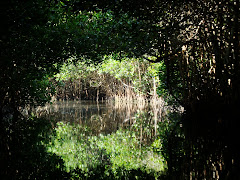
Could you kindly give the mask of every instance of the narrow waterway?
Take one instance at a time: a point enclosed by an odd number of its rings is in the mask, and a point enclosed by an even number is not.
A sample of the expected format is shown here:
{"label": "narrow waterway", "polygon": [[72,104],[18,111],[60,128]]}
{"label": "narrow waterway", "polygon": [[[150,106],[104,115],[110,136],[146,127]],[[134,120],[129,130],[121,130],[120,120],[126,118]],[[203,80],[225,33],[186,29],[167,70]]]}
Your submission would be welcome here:
{"label": "narrow waterway", "polygon": [[55,154],[62,159],[66,172],[72,176],[76,175],[84,179],[98,179],[100,175],[102,179],[137,179],[142,176],[154,179],[164,175],[167,165],[166,161],[160,151],[162,146],[159,137],[159,124],[166,112],[163,101],[141,102],[109,102],[79,101],[57,101],[44,107],[39,107],[35,109],[36,116],[51,120],[55,126],[54,129],[55,133],[49,136],[50,141],[46,146],[49,153]]}
{"label": "narrow waterway", "polygon": [[[42,117],[58,122],[55,128],[56,132],[48,146],[48,152],[56,154],[63,159],[64,165],[69,173],[75,172],[79,167],[81,173],[86,173],[81,177],[92,177],[92,174],[100,173],[105,178],[130,177],[136,173],[141,176],[146,171],[145,177],[150,176],[154,179],[163,177],[173,179],[223,179],[221,178],[230,179],[235,176],[239,178],[235,171],[239,164],[238,152],[232,151],[232,144],[219,137],[206,136],[196,137],[188,137],[182,123],[173,111],[162,102],[155,103],[151,102],[140,103],[136,102],[128,103],[81,101],[57,101],[35,110],[38,117]],[[139,168],[142,169],[140,174]],[[152,177],[151,173],[155,174]]]}

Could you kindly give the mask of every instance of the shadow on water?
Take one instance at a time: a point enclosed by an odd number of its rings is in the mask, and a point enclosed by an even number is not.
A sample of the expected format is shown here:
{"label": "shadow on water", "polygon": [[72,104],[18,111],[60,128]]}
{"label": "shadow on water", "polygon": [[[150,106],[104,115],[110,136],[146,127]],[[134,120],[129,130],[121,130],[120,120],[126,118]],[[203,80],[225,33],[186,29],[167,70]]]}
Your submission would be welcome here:
{"label": "shadow on water", "polygon": [[158,140],[154,145],[150,146],[157,137],[158,132],[157,130],[158,122],[165,112],[162,108],[161,112],[157,107],[157,112],[153,112],[151,105],[139,107],[137,104],[127,104],[127,106],[114,103],[99,103],[88,101],[67,101],[65,102],[57,102],[44,108],[40,108],[36,111],[39,116],[48,119],[52,119],[56,124],[55,128],[56,133],[48,147],[49,151],[58,155],[63,159],[66,172],[70,173],[74,179],[82,178],[93,179],[99,178],[100,179],[154,179],[161,176],[166,167],[164,159],[158,151],[160,147]]}
{"label": "shadow on water", "polygon": [[167,142],[163,144],[164,153],[168,163],[168,179],[192,179],[221,180],[239,180],[240,178],[239,171],[240,173],[240,157],[239,125],[238,116],[239,112],[234,110],[234,108],[226,107],[222,110],[219,108],[214,109],[212,105],[204,105],[195,112],[186,111],[177,123],[176,123],[161,137]]}
{"label": "shadow on water", "polygon": [[[1,164],[0,174],[2,179],[87,179],[136,179],[154,179],[159,176],[161,172],[165,167],[162,157],[151,148],[139,147],[139,137],[141,141],[140,144],[147,142],[151,138],[156,137],[157,119],[151,120],[154,118],[160,118],[157,112],[153,113],[150,107],[145,107],[139,110],[135,105],[126,107],[126,106],[101,103],[95,104],[91,102],[68,102],[62,103],[58,102],[52,105],[36,109],[38,118],[31,115],[23,116],[29,114],[26,110],[21,110],[22,114],[18,111],[6,107],[6,113],[2,109],[1,118],[1,139],[0,144],[1,148],[1,152],[0,156]],[[138,129],[141,118],[145,124]],[[129,130],[141,132],[132,134]],[[79,167],[72,166],[70,165],[76,163]],[[91,132],[85,137],[85,132]],[[82,168],[86,164],[87,170]],[[75,151],[75,155],[70,153]],[[58,122],[64,122],[62,125]],[[126,132],[121,130],[125,128]],[[81,127],[88,127],[87,129]],[[80,162],[84,163],[79,165]]]}
{"label": "shadow on water", "polygon": [[26,118],[16,111],[14,113],[14,110],[9,108],[6,112],[2,111],[1,115],[2,119],[1,123],[0,140],[0,176],[2,180],[23,179],[62,179],[69,176],[63,169],[63,162],[61,158],[54,154],[48,152],[43,144],[48,142],[47,136],[52,132],[52,127],[51,123],[47,120],[39,118]]}
{"label": "shadow on water", "polygon": [[[233,111],[231,115],[218,117],[217,124],[211,125],[208,121],[217,118],[208,114],[207,109],[203,109],[204,113],[191,114],[186,112],[181,116],[180,114],[164,108],[160,111],[154,112],[150,106],[140,109],[134,105],[130,107],[124,106],[116,106],[112,104],[102,103],[95,103],[87,101],[78,102],[72,101],[67,102],[60,102],[37,109],[39,117],[26,118],[16,112],[8,112],[2,113],[3,120],[1,126],[1,157],[0,155],[1,164],[0,171],[2,179],[81,179],[86,177],[86,172],[76,168],[67,172],[64,162],[64,157],[52,152],[49,152],[44,145],[52,141],[48,137],[55,133],[53,128],[56,127],[57,122],[67,122],[67,124],[77,124],[83,127],[90,127],[91,136],[99,136],[97,139],[91,139],[83,142],[83,136],[75,141],[73,137],[66,136],[61,136],[59,140],[60,144],[58,148],[64,147],[63,138],[67,138],[65,148],[73,142],[76,144],[84,145],[86,154],[91,154],[96,155],[95,159],[90,160],[100,159],[101,163],[90,167],[88,171],[88,179],[120,179],[154,179],[178,179],[234,180],[240,179],[239,173],[240,167],[238,124],[237,123],[230,126],[221,126],[227,118],[234,119],[236,115]],[[140,142],[140,146],[150,144],[155,152],[159,151],[166,161],[168,169],[164,174],[157,176],[148,172],[138,168],[132,169],[117,169],[115,174],[111,171],[105,171],[111,167],[110,158],[111,156],[108,154],[109,140],[119,146],[117,154],[126,157],[132,154],[120,154],[127,146],[123,144],[119,144],[122,140],[124,134],[117,130],[124,129],[132,131]],[[129,147],[133,149],[127,149],[126,152],[139,152],[131,146]],[[101,143],[105,145],[105,149],[97,148]],[[129,146],[133,143],[126,138]],[[84,156],[77,161],[85,161]],[[207,123],[209,128],[203,128]],[[79,149],[72,149],[80,153]],[[65,126],[68,131],[70,126]],[[44,119],[52,119],[52,122]],[[231,129],[226,129],[226,127],[231,127]],[[116,141],[119,137],[121,141]],[[101,137],[100,134],[106,135]]]}

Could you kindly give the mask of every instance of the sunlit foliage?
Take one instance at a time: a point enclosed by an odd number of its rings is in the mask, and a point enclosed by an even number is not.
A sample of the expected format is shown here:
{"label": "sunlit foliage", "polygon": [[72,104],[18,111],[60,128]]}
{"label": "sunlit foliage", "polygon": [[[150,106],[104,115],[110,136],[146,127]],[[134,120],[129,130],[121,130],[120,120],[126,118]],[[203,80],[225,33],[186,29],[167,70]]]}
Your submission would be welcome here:
{"label": "sunlit foliage", "polygon": [[119,55],[110,55],[108,56],[104,56],[102,62],[97,65],[94,65],[92,60],[88,60],[83,58],[78,60],[74,59],[69,59],[69,61],[61,66],[60,72],[55,75],[56,80],[59,85],[57,89],[57,95],[60,99],[62,93],[66,95],[67,91],[71,94],[67,95],[70,99],[75,98],[79,99],[84,96],[87,98],[86,91],[88,91],[89,96],[93,95],[95,100],[97,97],[96,91],[98,90],[101,95],[105,99],[113,97],[114,95],[118,95],[127,96],[126,92],[128,88],[133,94],[148,97],[154,96],[154,92],[161,83],[158,77],[158,72],[160,68],[164,69],[163,63],[150,63],[143,59],[124,57],[121,58]]}

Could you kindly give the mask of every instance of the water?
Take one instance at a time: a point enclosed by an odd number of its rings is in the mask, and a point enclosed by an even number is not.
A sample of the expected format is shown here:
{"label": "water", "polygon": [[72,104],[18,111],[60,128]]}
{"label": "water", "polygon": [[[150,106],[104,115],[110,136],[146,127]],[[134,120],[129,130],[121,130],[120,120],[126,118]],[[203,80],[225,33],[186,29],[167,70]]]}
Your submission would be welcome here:
{"label": "water", "polygon": [[[120,129],[127,129],[136,132],[136,137],[141,143],[139,149],[145,145],[150,146],[160,137],[166,139],[160,139],[162,144],[161,152],[164,152],[168,167],[168,175],[170,178],[183,179],[234,179],[234,177],[240,178],[235,169],[240,169],[238,151],[232,145],[218,138],[210,137],[191,137],[185,136],[181,123],[175,123],[174,120],[178,118],[173,116],[170,118],[173,122],[167,120],[168,126],[164,127],[164,120],[166,115],[169,111],[169,107],[164,106],[164,103],[144,103],[146,104],[131,103],[97,102],[89,101],[58,101],[50,105],[37,109],[37,115],[59,122],[65,122],[69,124],[85,126],[89,128],[93,135],[106,134],[111,134],[113,135],[108,137],[112,142],[116,135],[115,132]],[[118,144],[116,139],[114,144]],[[120,150],[124,149],[123,145]],[[162,157],[160,153],[158,157]],[[131,152],[133,150],[127,150]],[[55,151],[60,152],[61,150]]]}
{"label": "water", "polygon": [[67,172],[74,176],[77,171],[77,176],[83,179],[120,179],[134,179],[144,176],[154,180],[165,172],[167,165],[165,160],[160,152],[161,144],[158,138],[158,123],[165,112],[163,102],[159,103],[139,102],[105,102],[83,101],[58,101],[56,102],[36,109],[37,116],[46,118],[59,122],[55,128],[55,134],[50,139],[50,143],[47,145],[49,154],[55,154],[62,159]]}
{"label": "water", "polygon": [[91,129],[93,135],[104,134],[110,134],[117,131],[119,129],[128,129],[138,131],[143,141],[150,141],[158,132],[157,128],[158,124],[165,112],[165,110],[163,102],[153,103],[146,103],[142,104],[136,103],[122,103],[106,102],[84,101],[57,101],[52,104],[49,104],[44,107],[39,108],[38,107],[36,111],[39,117],[44,117],[58,122],[60,121],[72,124],[79,124],[83,126],[86,126]]}

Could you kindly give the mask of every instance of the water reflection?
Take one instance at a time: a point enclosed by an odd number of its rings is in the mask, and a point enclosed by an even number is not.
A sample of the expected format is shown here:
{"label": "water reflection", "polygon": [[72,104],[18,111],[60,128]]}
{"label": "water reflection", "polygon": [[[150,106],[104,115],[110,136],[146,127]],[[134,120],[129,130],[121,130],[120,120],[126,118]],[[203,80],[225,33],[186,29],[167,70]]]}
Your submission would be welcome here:
{"label": "water reflection", "polygon": [[44,107],[40,107],[36,109],[37,117],[44,117],[58,122],[59,121],[67,122],[71,124],[78,124],[89,127],[94,135],[101,133],[102,134],[109,134],[116,131],[121,128],[128,128],[132,130],[139,131],[139,135],[142,140],[148,140],[145,138],[151,138],[157,135],[158,130],[157,129],[158,123],[166,112],[166,108],[163,101],[159,101],[139,103],[138,102],[130,103],[99,102],[89,101],[57,101],[52,104],[49,104]]}
{"label": "water reflection", "polygon": [[[154,146],[163,156],[167,162],[168,170],[166,179],[230,179],[240,179],[239,170],[240,172],[240,158],[239,154],[240,150],[239,141],[239,137],[236,133],[239,126],[236,126],[233,132],[221,131],[229,134],[229,136],[224,136],[224,134],[215,134],[216,131],[200,128],[205,124],[206,120],[202,122],[203,125],[199,126],[200,122],[191,125],[192,121],[184,121],[180,114],[172,112],[164,103],[130,103],[99,102],[85,101],[67,101],[63,102],[56,102],[51,105],[36,109],[38,116],[44,116],[57,122],[61,121],[73,124],[78,124],[89,127],[92,135],[105,134],[110,134],[114,135],[117,130],[121,128],[126,128],[135,132],[136,136],[140,142],[140,151],[143,145],[148,144],[153,145],[152,141],[156,136],[160,139],[159,144]],[[188,132],[195,132],[192,127],[198,124],[197,128],[203,132],[201,135],[195,136]],[[230,136],[232,133],[235,136]],[[197,118],[194,116],[193,120]]]}

